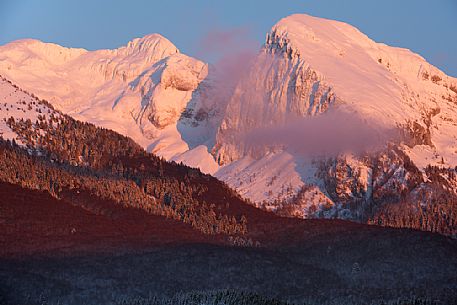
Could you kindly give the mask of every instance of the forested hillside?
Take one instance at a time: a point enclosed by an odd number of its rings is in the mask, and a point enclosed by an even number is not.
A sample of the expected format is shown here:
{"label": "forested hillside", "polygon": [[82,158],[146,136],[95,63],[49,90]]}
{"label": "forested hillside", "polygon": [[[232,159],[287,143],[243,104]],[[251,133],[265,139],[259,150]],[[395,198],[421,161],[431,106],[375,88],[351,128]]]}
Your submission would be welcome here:
{"label": "forested hillside", "polygon": [[[240,197],[223,183],[208,175],[202,174],[199,170],[173,162],[168,162],[146,151],[132,140],[113,131],[75,120],[57,111],[46,101],[38,99],[3,79],[4,84],[9,83],[11,88],[10,99],[17,93],[22,94],[16,105],[4,103],[4,119],[2,123],[6,125],[7,134],[11,139],[2,139],[0,134],[0,154],[1,180],[28,188],[48,191],[54,197],[67,199],[73,203],[95,209],[90,198],[95,197],[110,200],[124,206],[139,208],[156,215],[160,215],[179,220],[189,224],[206,234],[244,235],[247,231],[247,218],[235,207],[229,207],[232,202],[238,206],[244,204]],[[7,118],[10,111],[15,107],[19,110]]]}

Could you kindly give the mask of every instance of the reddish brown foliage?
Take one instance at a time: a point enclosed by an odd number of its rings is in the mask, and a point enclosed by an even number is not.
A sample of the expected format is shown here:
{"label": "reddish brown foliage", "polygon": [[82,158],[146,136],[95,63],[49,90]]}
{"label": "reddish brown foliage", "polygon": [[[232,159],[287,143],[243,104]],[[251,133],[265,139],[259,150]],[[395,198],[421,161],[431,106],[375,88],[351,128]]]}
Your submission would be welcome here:
{"label": "reddish brown foliage", "polygon": [[0,182],[0,245],[0,257],[43,253],[64,253],[74,255],[85,252],[110,252],[115,249],[120,249],[154,247],[167,244],[198,243],[218,243],[218,238],[202,234],[194,229],[189,225],[162,217],[148,214],[140,210],[129,208],[114,208],[115,204],[95,198],[90,199],[97,202],[98,206],[110,206],[110,213],[96,214],[62,200],[58,200],[43,192],[23,189],[18,186]]}

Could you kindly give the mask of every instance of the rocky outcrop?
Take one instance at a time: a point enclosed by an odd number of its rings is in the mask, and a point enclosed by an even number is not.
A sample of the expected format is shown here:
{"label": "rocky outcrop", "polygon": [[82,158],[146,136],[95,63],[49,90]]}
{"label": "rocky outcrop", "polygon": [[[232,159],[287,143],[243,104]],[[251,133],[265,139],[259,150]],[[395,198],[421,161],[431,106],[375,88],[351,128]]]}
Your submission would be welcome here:
{"label": "rocky outcrop", "polygon": [[223,121],[218,131],[215,147],[213,153],[220,164],[226,164],[246,155],[260,156],[269,150],[253,151],[252,147],[246,147],[240,139],[245,133],[254,129],[285,124],[292,118],[298,118],[317,115],[324,112],[337,101],[336,93],[321,74],[317,72],[304,60],[300,57],[299,52],[293,49],[282,39],[273,32],[267,39],[266,43],[250,69],[249,74],[242,78],[228,104]]}
{"label": "rocky outcrop", "polygon": [[417,121],[413,122],[408,121],[405,125],[400,127],[401,129],[404,143],[410,147],[413,147],[417,145],[427,145],[433,148],[433,144],[431,138],[430,126],[423,126],[419,123]]}
{"label": "rocky outcrop", "polygon": [[207,76],[207,65],[201,62],[182,54],[174,54],[157,63],[147,70],[134,81],[132,86],[123,92],[127,97],[133,93],[141,96],[141,108],[136,119],[145,130],[146,128],[145,123],[151,123],[156,129],[162,129],[170,125],[176,125],[186,107],[192,98],[193,93],[197,88],[202,80]]}

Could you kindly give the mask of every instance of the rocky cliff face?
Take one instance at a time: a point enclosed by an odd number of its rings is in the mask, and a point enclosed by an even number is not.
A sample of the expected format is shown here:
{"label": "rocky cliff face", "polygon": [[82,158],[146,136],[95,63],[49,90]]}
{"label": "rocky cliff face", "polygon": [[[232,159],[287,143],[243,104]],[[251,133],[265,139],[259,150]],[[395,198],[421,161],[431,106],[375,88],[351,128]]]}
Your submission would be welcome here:
{"label": "rocky cliff face", "polygon": [[238,159],[249,153],[245,149],[243,144],[238,137],[244,133],[257,128],[267,127],[284,124],[291,118],[296,118],[316,115],[324,112],[337,101],[337,97],[331,85],[327,83],[324,77],[301,58],[299,52],[291,47],[286,40],[282,38],[274,31],[267,35],[267,41],[252,66],[247,76],[241,80],[229,102],[217,136],[217,143],[213,153],[220,164],[226,164]]}

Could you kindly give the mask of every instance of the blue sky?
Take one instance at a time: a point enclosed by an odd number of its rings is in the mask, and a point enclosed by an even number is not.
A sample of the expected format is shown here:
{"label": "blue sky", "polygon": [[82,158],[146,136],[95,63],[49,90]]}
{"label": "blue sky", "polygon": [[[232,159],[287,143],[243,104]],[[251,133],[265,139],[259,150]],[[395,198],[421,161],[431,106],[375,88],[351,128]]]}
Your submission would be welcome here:
{"label": "blue sky", "polygon": [[405,0],[365,1],[323,0],[307,1],[265,0],[261,1],[249,0],[233,0],[229,1],[215,0],[164,0],[160,1],[144,0],[76,0],[72,1],[60,0],[0,0],[0,44],[23,38],[34,38],[71,47],[82,47],[87,49],[112,48],[118,47],[135,37],[139,37],[151,33],[160,33],[169,39],[184,53],[212,61],[216,55],[212,54],[202,54],[201,41],[210,31],[219,30],[243,29],[244,38],[261,45],[266,33],[274,23],[283,17],[295,13],[306,13],[316,16],[345,21],[357,27],[374,40],[396,46],[409,48],[423,56],[430,62],[449,74],[457,77],[457,0]]}

